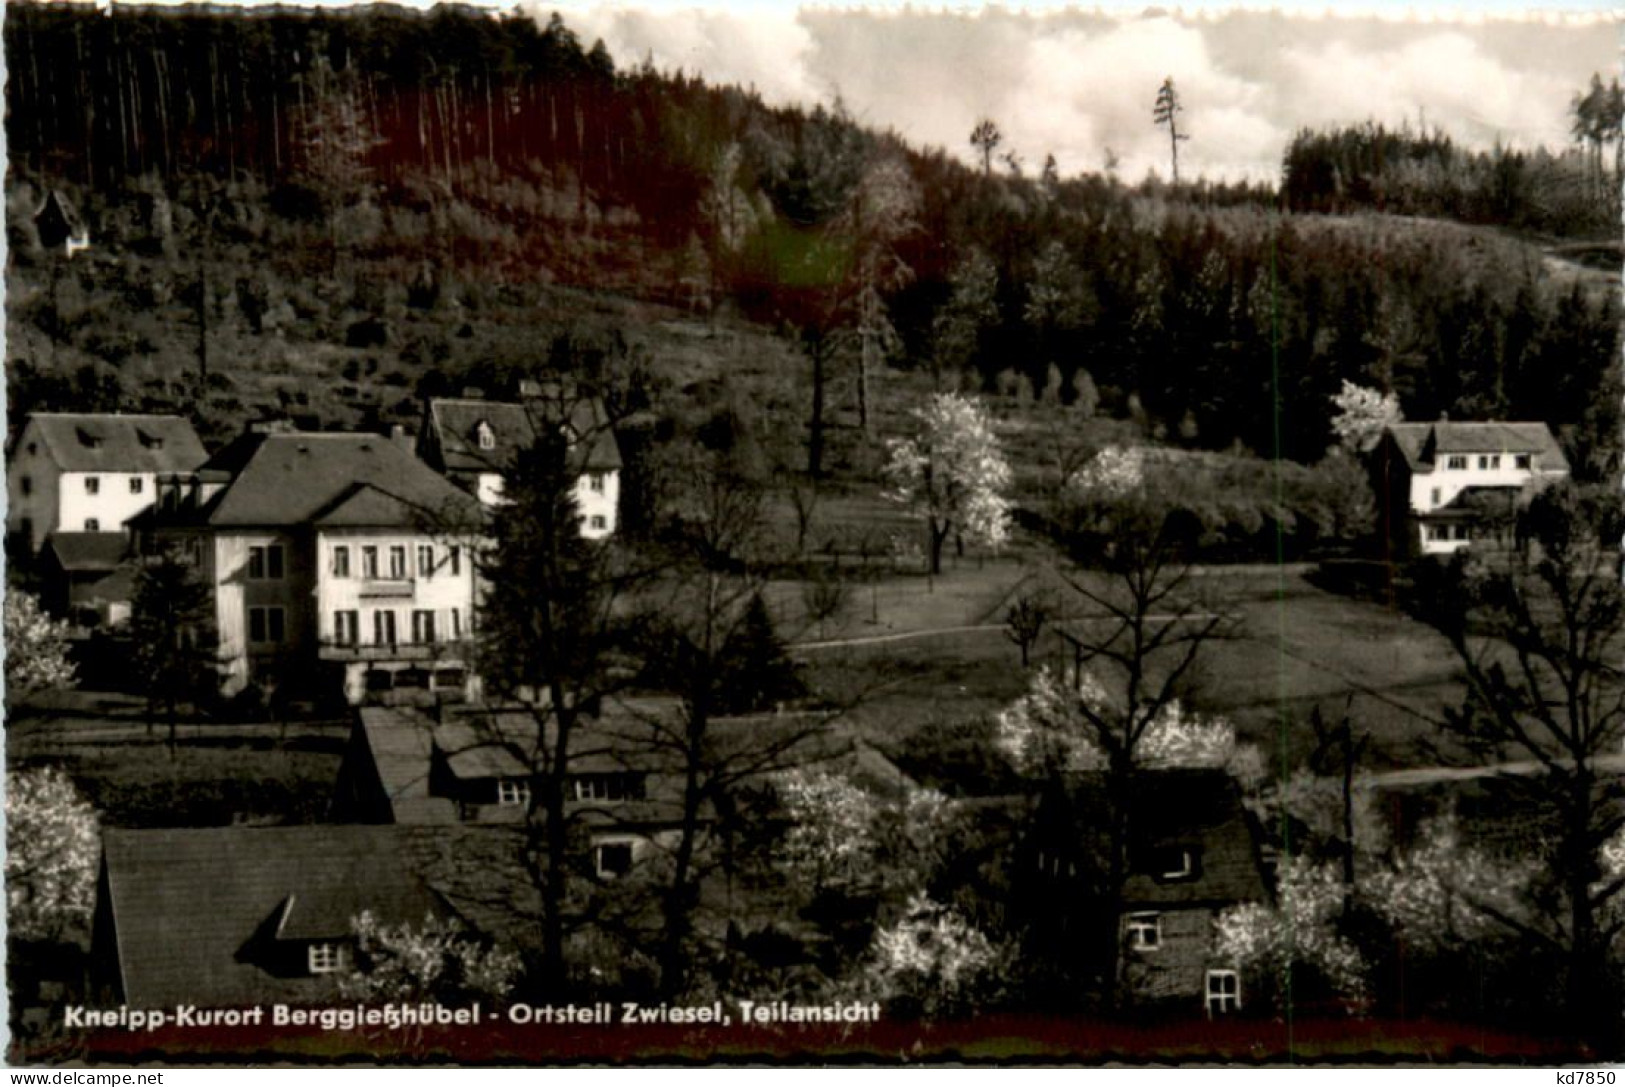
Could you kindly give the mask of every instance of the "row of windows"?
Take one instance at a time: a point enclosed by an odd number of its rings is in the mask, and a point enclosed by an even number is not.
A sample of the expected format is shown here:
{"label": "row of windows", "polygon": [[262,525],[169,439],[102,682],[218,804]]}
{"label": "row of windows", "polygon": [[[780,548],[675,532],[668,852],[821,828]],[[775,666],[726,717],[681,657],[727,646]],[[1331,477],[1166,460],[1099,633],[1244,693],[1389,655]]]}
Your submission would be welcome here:
{"label": "row of windows", "polygon": [[[375,545],[363,545],[359,547],[360,575],[363,579],[404,580],[407,576],[408,548],[404,545],[389,545],[386,550]],[[460,547],[447,547],[443,563],[437,563],[436,547],[427,543],[416,546],[416,575],[421,578],[432,578],[442,565],[449,576],[459,576],[461,564]],[[351,545],[337,545],[332,548],[331,572],[334,577],[342,579],[353,577]],[[380,566],[381,556],[388,565]]]}
{"label": "row of windows", "polygon": [[[447,612],[448,627],[442,630],[438,627],[435,610],[416,609],[411,612],[411,644],[432,644],[442,640],[458,641],[462,635],[462,618],[460,609],[454,608]],[[361,614],[358,610],[338,610],[334,612],[333,642],[341,646],[352,646],[360,644]],[[398,643],[397,615],[394,609],[376,609],[371,612],[372,645],[393,645]]]}
{"label": "row of windows", "polygon": [[640,800],[645,797],[644,780],[642,774],[629,773],[621,774],[612,773],[579,775],[572,779],[573,796],[577,801],[596,800],[618,801],[623,800]]}
{"label": "row of windows", "polygon": [[[97,476],[91,475],[84,478],[84,485],[85,493],[92,496],[101,494],[101,479]],[[140,495],[144,493],[145,477],[133,476],[128,481],[128,490],[130,494]],[[31,495],[33,491],[33,482],[31,476],[25,475],[20,477],[19,482],[20,493],[25,496]]]}
{"label": "row of windows", "polygon": [[1470,527],[1466,524],[1446,525],[1430,524],[1425,527],[1426,539],[1430,541],[1470,541],[1471,537]]}
{"label": "row of windows", "polygon": [[[462,635],[462,610],[454,608],[447,613],[449,627],[442,632],[437,623],[436,612],[429,610],[412,610],[411,615],[411,644],[432,644],[443,639],[457,641]],[[257,606],[248,608],[249,642],[261,644],[276,644],[286,639],[286,613],[282,606]],[[339,610],[334,613],[333,643],[343,646],[360,645],[360,612],[353,610]],[[372,612],[372,645],[399,645],[396,610],[379,609]]]}
{"label": "row of windows", "polygon": [[[1499,454],[1479,454],[1477,458],[1477,467],[1480,471],[1501,469],[1503,456]],[[1457,454],[1446,457],[1445,469],[1452,471],[1463,471],[1468,469],[1471,458],[1466,455]],[[1532,470],[1532,454],[1521,453],[1512,455],[1514,467],[1519,470]]]}

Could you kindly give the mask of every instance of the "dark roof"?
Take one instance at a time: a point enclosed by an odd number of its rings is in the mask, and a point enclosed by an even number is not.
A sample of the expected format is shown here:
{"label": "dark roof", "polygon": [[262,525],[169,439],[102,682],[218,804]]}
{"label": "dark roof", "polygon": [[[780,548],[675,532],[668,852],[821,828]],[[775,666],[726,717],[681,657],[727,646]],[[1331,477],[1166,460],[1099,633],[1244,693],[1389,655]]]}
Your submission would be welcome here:
{"label": "dark roof", "polygon": [[104,839],[104,859],[125,1000],[151,1006],[184,1002],[211,1005],[320,996],[328,979],[275,976],[252,950],[268,932],[284,940],[342,936],[349,930],[349,915],[366,908],[385,923],[421,923],[426,913],[446,911],[403,852],[396,828],[371,826],[299,826],[295,827],[140,830],[107,830]]}
{"label": "dark roof", "polygon": [[192,517],[214,526],[277,526],[315,523],[380,526],[410,525],[425,517],[442,517],[451,523],[469,524],[479,515],[477,506],[470,497],[388,438],[372,434],[308,433],[276,434],[246,433],[208,460],[205,471],[230,474],[232,481]]}
{"label": "dark roof", "polygon": [[[449,472],[499,472],[517,451],[535,446],[541,427],[555,421],[561,423],[582,460],[582,471],[612,471],[622,467],[620,452],[604,406],[598,398],[573,398],[568,404],[542,398],[519,403],[466,399],[433,399],[428,406],[429,424],[434,428],[444,469]],[[479,448],[477,432],[482,423],[491,429],[495,448],[486,451]]]}
{"label": "dark roof", "polygon": [[143,473],[189,471],[200,466],[208,456],[189,421],[179,416],[70,413],[33,413],[25,427],[33,425],[53,460],[63,471]]}
{"label": "dark roof", "polygon": [[[1266,894],[1252,830],[1236,783],[1221,769],[1179,769],[1143,772],[1136,783],[1129,819],[1129,873],[1123,888],[1123,907],[1205,905],[1263,900]],[[1097,776],[1073,781],[1063,793],[1047,797],[1036,815],[1052,836],[1062,836],[1083,856],[1104,856],[1105,843],[1102,828],[1107,825],[1103,784]],[[1182,879],[1164,878],[1179,853],[1191,853],[1193,877]]]}
{"label": "dark roof", "polygon": [[1428,517],[1444,514],[1479,516],[1489,512],[1511,513],[1521,497],[1537,489],[1531,481],[1517,486],[1497,486],[1477,485],[1466,487],[1453,496],[1450,501],[1421,516]]}
{"label": "dark roof", "polygon": [[110,572],[117,568],[129,549],[129,540],[123,532],[74,532],[56,531],[48,537],[45,548],[54,554],[57,563],[63,571],[72,573]]}
{"label": "dark roof", "polygon": [[1538,422],[1458,422],[1441,421],[1430,423],[1393,423],[1387,429],[1412,471],[1429,472],[1440,456],[1454,454],[1499,453],[1507,454],[1530,453],[1535,455],[1534,469],[1541,472],[1566,473],[1569,469],[1565,456],[1546,424]]}

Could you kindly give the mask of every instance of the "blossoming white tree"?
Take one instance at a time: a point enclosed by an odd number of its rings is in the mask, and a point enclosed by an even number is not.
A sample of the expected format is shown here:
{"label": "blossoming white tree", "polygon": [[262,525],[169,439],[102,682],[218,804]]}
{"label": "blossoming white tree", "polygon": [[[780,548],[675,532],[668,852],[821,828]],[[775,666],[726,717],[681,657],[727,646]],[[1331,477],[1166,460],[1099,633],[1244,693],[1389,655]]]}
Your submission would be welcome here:
{"label": "blossoming white tree", "polygon": [[356,960],[340,980],[341,993],[348,999],[364,1001],[434,1000],[451,1005],[477,999],[507,999],[522,971],[519,956],[507,948],[486,944],[456,922],[427,915],[420,926],[382,924],[369,912],[363,912],[351,922],[356,938]]}
{"label": "blossoming white tree", "polygon": [[1275,904],[1247,903],[1225,909],[1216,920],[1215,957],[1238,966],[1254,991],[1264,991],[1280,1004],[1292,994],[1292,977],[1307,968],[1345,1001],[1350,1012],[1362,1011],[1368,1001],[1368,966],[1357,947],[1337,930],[1337,921],[1343,912],[1344,888],[1335,865],[1319,865],[1302,856],[1290,858],[1281,868]]}
{"label": "blossoming white tree", "polygon": [[87,927],[93,906],[100,844],[95,810],[63,771],[52,767],[9,774],[5,804],[7,851],[6,855],[7,927],[11,935],[24,939],[47,941],[63,939]]}
{"label": "blossoming white tree", "polygon": [[912,897],[901,919],[878,930],[858,979],[857,991],[864,998],[887,1002],[895,1013],[916,1013],[926,1017],[944,1016],[979,1007],[995,996],[1009,975],[1012,957],[1008,948],[996,943],[956,912],[920,892]]}
{"label": "blossoming white tree", "polygon": [[75,667],[67,658],[69,627],[67,623],[53,619],[42,611],[36,598],[24,592],[8,591],[6,595],[4,622],[5,654],[5,693],[8,701],[14,704],[44,690],[71,686],[75,678]]}
{"label": "blossoming white tree", "polygon": [[933,394],[924,406],[913,413],[921,430],[915,438],[888,441],[889,459],[884,471],[891,486],[886,497],[907,507],[926,523],[931,573],[940,575],[942,550],[950,534],[956,533],[995,548],[1004,542],[1009,533],[1009,504],[1006,494],[1013,475],[986,413],[976,401],[956,393]]}
{"label": "blossoming white tree", "polygon": [[1391,392],[1385,394],[1375,389],[1359,386],[1344,379],[1340,392],[1330,397],[1337,411],[1331,422],[1333,431],[1343,448],[1352,453],[1368,452],[1376,443],[1385,427],[1400,422],[1402,415],[1397,397]]}

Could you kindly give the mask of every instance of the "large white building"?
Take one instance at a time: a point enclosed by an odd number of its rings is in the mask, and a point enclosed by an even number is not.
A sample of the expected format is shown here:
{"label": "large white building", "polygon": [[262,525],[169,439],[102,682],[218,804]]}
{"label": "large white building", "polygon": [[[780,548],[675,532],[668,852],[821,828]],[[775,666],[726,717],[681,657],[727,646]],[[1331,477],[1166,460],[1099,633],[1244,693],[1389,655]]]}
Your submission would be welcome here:
{"label": "large white building", "polygon": [[174,415],[63,413],[34,413],[27,417],[11,449],[7,466],[7,535],[25,543],[30,554],[38,554],[52,533],[121,533],[128,521],[153,505],[159,476],[197,469],[208,457],[189,421]]}
{"label": "large white building", "polygon": [[476,600],[474,560],[483,512],[470,496],[427,467],[399,442],[370,434],[249,433],[228,446],[197,471],[164,478],[157,506],[136,523],[144,554],[172,548],[196,562],[199,575],[212,589],[215,631],[223,673],[223,693],[232,694],[253,682],[311,699],[342,692],[347,702],[467,692],[472,679],[466,654]]}
{"label": "large white building", "polygon": [[602,540],[617,529],[622,461],[616,439],[600,399],[565,395],[526,383],[529,393],[518,402],[504,402],[475,397],[429,400],[418,442],[418,455],[430,466],[455,481],[488,506],[501,502],[503,475],[518,452],[534,447],[548,427],[562,432],[577,477],[574,491],[583,538]]}
{"label": "large white building", "polygon": [[1441,422],[1401,423],[1386,427],[1373,453],[1374,483],[1390,536],[1398,542],[1411,532],[1424,554],[1450,554],[1490,532],[1494,514],[1510,514],[1539,489],[1569,474],[1569,464],[1547,425],[1536,422]]}

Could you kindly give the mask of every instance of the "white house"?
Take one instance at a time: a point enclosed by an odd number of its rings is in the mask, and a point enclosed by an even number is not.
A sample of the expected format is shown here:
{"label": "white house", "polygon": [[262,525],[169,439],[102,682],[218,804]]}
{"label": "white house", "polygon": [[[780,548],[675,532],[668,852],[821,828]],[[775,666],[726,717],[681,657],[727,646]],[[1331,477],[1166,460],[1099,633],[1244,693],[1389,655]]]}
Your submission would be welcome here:
{"label": "white house", "polygon": [[437,471],[442,472],[488,506],[501,502],[502,475],[519,451],[533,447],[548,427],[558,428],[566,438],[577,476],[575,491],[583,538],[603,539],[617,530],[622,459],[604,407],[598,398],[565,396],[527,382],[520,403],[496,401],[475,397],[429,400],[418,445],[418,455]]}
{"label": "white house", "polygon": [[472,681],[466,655],[476,597],[473,558],[483,514],[471,497],[434,472],[396,442],[370,434],[247,433],[197,471],[164,479],[159,504],[136,523],[144,553],[175,547],[197,563],[200,576],[213,588],[215,631],[228,695],[253,682],[311,698],[341,693],[347,702],[468,692]]}
{"label": "white house", "polygon": [[1486,517],[1492,511],[1511,513],[1539,489],[1569,474],[1569,464],[1547,425],[1539,422],[1441,422],[1403,423],[1387,426],[1373,453],[1373,473],[1378,500],[1392,538],[1399,542],[1414,531],[1424,554],[1450,554],[1487,532]]}
{"label": "white house", "polygon": [[189,421],[174,415],[35,413],[27,417],[11,449],[7,467],[7,535],[25,541],[30,553],[38,553],[53,532],[93,533],[121,531],[129,520],[153,505],[158,476],[197,469],[208,457]]}

